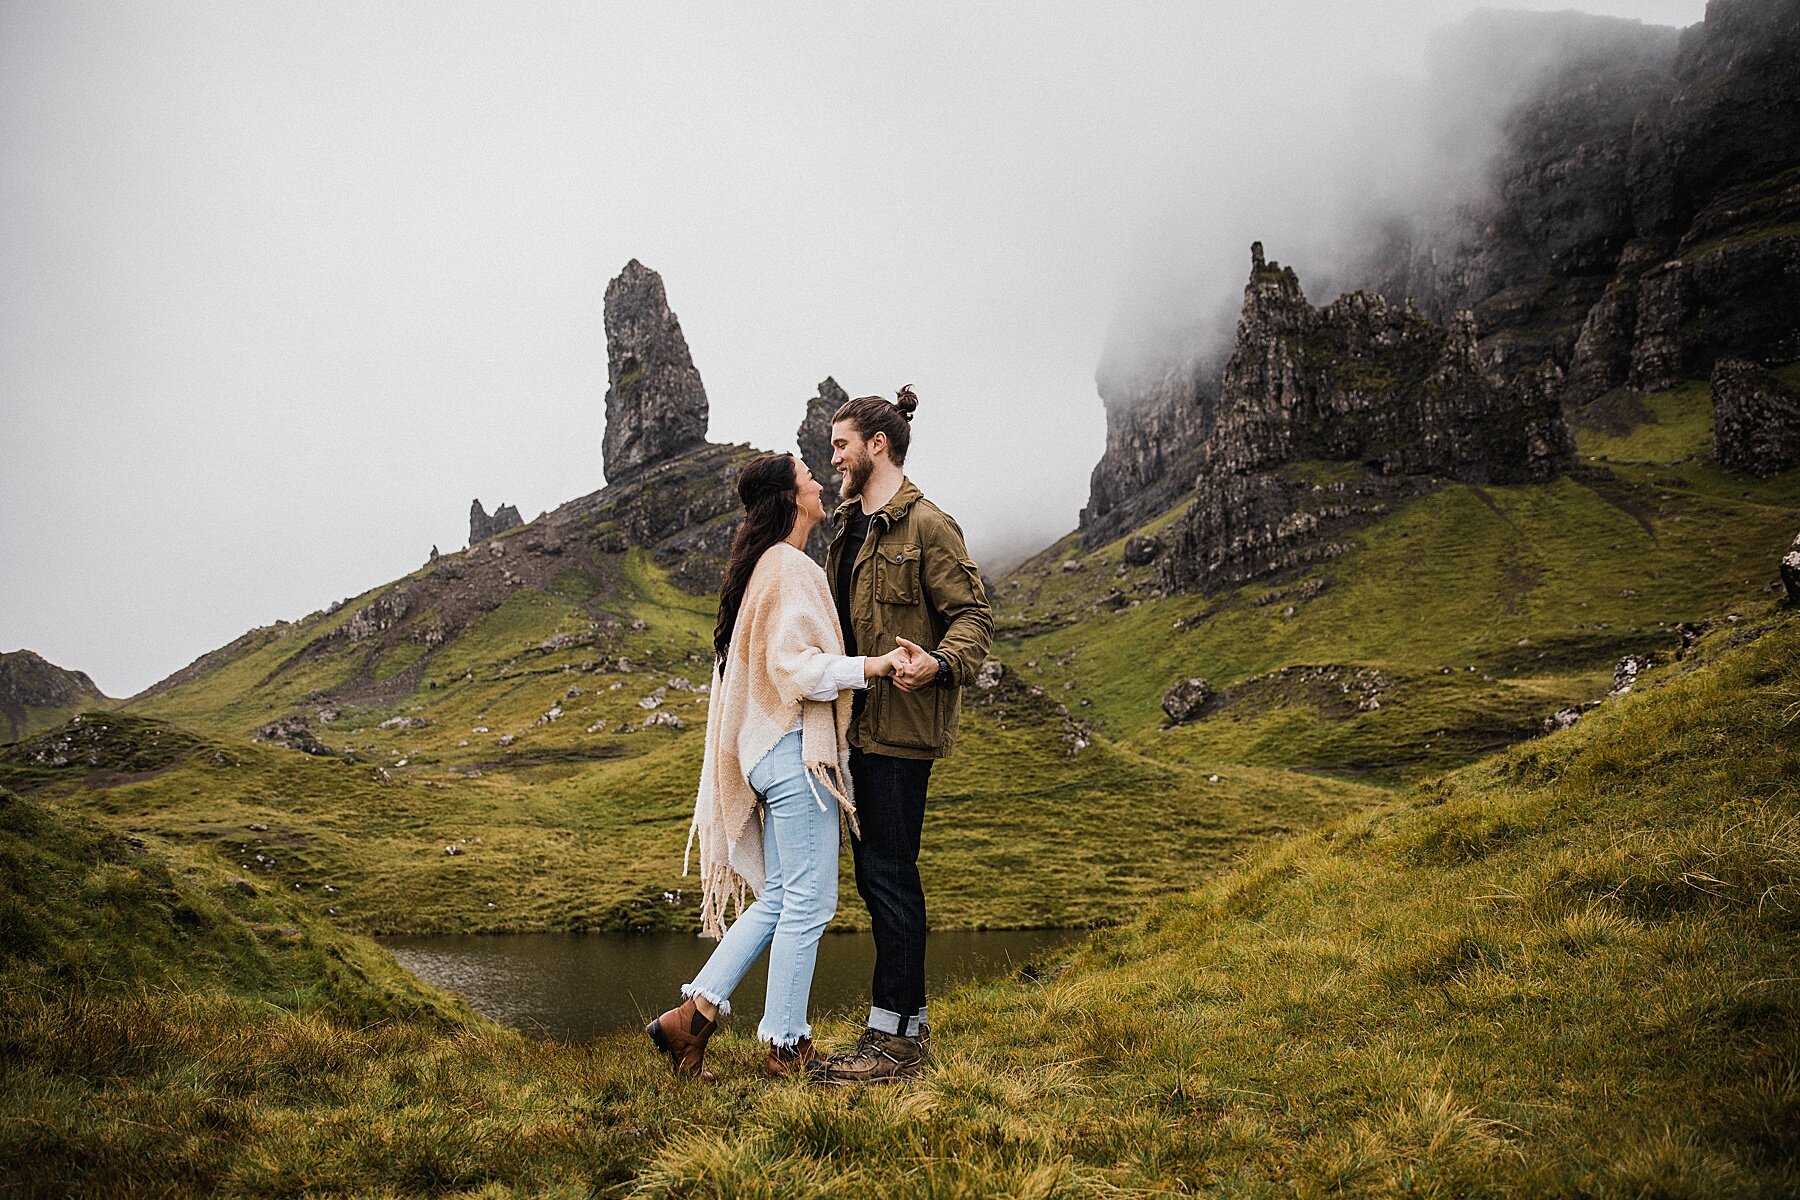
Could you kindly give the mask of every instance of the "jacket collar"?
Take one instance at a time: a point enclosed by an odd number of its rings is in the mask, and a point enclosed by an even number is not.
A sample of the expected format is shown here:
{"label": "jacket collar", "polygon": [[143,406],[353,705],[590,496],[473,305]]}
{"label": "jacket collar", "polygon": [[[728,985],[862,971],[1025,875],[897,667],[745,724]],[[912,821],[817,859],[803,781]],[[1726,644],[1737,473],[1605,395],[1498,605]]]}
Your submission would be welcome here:
{"label": "jacket collar", "polygon": [[[909,478],[903,476],[902,484],[888,503],[871,515],[881,515],[885,517],[885,523],[890,526],[903,518],[914,504],[923,498],[923,494]],[[842,502],[833,513],[833,524],[842,524],[860,504],[860,497],[853,497]]]}

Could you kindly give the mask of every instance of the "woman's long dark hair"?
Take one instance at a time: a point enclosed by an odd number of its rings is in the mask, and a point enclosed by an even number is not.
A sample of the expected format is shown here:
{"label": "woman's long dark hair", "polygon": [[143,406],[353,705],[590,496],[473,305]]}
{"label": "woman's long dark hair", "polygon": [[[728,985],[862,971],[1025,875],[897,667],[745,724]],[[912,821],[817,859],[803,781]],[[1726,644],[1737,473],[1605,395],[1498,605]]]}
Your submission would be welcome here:
{"label": "woman's long dark hair", "polygon": [[736,489],[746,512],[733,540],[721,587],[714,643],[718,665],[722,671],[745,588],[762,553],[790,535],[796,522],[798,510],[798,482],[794,456],[784,453],[769,453],[754,458],[741,470]]}

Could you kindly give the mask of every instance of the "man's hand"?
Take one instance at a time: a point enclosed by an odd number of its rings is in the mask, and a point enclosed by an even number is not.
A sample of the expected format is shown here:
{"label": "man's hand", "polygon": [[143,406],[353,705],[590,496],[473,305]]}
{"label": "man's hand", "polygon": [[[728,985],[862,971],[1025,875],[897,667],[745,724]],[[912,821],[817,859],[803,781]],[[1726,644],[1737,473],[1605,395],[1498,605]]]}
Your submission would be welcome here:
{"label": "man's hand", "polygon": [[897,637],[896,641],[900,649],[906,653],[906,661],[897,667],[893,675],[893,683],[902,690],[910,692],[919,690],[933,683],[939,670],[938,660],[926,650],[906,639]]}

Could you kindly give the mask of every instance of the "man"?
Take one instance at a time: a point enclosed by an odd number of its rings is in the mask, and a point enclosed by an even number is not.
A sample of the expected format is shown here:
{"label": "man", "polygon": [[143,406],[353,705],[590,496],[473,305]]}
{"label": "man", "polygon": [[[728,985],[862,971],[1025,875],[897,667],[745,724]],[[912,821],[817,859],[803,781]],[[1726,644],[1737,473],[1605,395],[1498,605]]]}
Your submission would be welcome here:
{"label": "man", "polygon": [[849,654],[878,653],[895,643],[910,651],[905,666],[856,693],[848,743],[861,836],[853,841],[856,886],[869,911],[877,949],[868,1026],[855,1049],[832,1056],[827,1077],[834,1083],[860,1083],[919,1077],[930,1061],[925,989],[926,911],[917,864],[931,766],[954,749],[963,685],[975,677],[992,641],[992,615],[983,585],[956,522],[930,502],[903,473],[916,397],[908,385],[892,405],[879,395],[853,399],[837,410],[832,427],[833,466],[842,472],[844,503],[835,511],[836,532],[827,553],[827,570]]}

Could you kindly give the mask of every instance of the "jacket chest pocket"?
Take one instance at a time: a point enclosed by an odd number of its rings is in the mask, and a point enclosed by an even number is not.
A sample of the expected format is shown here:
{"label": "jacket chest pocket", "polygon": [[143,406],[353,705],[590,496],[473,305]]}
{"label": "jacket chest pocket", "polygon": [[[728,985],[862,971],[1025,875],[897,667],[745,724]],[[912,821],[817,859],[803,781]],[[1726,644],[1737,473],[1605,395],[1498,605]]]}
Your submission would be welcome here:
{"label": "jacket chest pocket", "polygon": [[875,599],[879,604],[913,605],[920,602],[920,546],[916,544],[901,544],[892,546],[877,546],[875,552]]}

